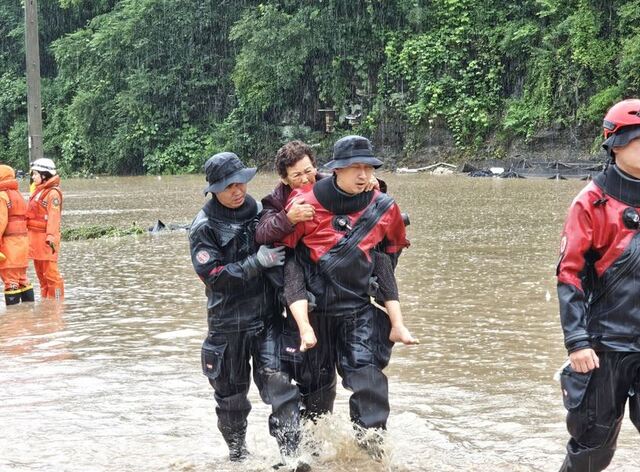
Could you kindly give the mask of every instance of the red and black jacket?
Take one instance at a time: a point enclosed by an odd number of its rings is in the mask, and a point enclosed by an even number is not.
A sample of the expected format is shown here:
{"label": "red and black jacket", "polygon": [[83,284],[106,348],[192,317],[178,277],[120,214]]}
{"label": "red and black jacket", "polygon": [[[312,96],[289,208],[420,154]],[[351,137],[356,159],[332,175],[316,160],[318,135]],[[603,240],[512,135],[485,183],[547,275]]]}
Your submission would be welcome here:
{"label": "red and black jacket", "polygon": [[[304,268],[307,287],[316,297],[316,312],[331,316],[339,316],[359,312],[369,304],[369,282],[374,265],[371,255],[373,249],[382,246],[387,254],[396,254],[409,245],[399,207],[392,199],[376,190],[351,196],[339,190],[333,177],[321,180],[310,189],[292,191],[290,199],[300,196],[308,203],[315,207],[315,216],[313,220],[297,224],[293,232],[283,239],[283,244],[296,250],[296,256]],[[340,252],[329,260],[330,252],[344,239],[355,235],[359,228],[358,220],[364,214],[372,213],[368,208],[374,205],[384,208],[371,229],[357,238],[357,244],[348,250]]]}
{"label": "red and black jacket", "polygon": [[[289,221],[285,207],[292,190],[290,186],[282,182],[280,182],[271,193],[262,199],[262,211],[259,222],[256,228],[256,234],[255,238],[257,244],[271,244],[280,241],[293,232],[295,226]],[[327,176],[319,173],[315,177],[319,181]]]}
{"label": "red and black jacket", "polygon": [[[262,211],[259,222],[257,226],[255,239],[257,244],[271,244],[281,241],[294,230],[294,226],[288,219],[286,205],[292,190],[290,186],[282,182],[280,182],[269,195],[265,196],[262,200]],[[387,189],[387,185],[383,180],[377,179],[381,191],[386,193]],[[316,181],[330,177],[326,174],[316,173]]]}
{"label": "red and black jacket", "polygon": [[598,350],[629,351],[640,351],[640,180],[633,179],[612,165],[599,175],[579,193],[570,207],[563,232],[557,273],[561,323],[563,328],[566,349],[570,352],[589,347]]}

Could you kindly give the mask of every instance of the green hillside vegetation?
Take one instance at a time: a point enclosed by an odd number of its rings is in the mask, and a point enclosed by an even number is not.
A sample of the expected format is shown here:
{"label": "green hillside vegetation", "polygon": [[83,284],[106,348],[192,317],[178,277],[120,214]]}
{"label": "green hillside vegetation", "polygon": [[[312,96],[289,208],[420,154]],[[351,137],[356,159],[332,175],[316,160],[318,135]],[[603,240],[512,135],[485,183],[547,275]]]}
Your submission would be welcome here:
{"label": "green hillside vegetation", "polygon": [[[119,0],[39,0],[45,153],[57,161],[65,174],[98,173],[123,174],[199,172],[206,156],[221,150],[233,150],[251,164],[269,166],[277,147],[293,137],[319,144],[321,154],[341,135],[356,133],[372,137],[379,148],[391,148],[405,157],[417,152],[437,134],[449,136],[453,156],[502,155],[515,138],[525,142],[541,130],[567,130],[597,143],[603,112],[618,99],[638,95],[640,87],[640,1],[611,0],[298,0],[264,1]],[[27,154],[23,8],[14,0],[0,0],[0,159],[21,168]],[[317,110],[329,108],[336,110],[336,130],[328,137],[324,132],[324,114]],[[361,115],[350,125],[346,115]]]}

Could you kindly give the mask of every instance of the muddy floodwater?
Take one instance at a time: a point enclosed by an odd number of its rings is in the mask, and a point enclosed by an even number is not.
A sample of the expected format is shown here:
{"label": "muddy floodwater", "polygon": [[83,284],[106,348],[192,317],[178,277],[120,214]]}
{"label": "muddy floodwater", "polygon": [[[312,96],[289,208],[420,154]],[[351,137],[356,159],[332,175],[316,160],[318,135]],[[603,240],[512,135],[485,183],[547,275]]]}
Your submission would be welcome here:
{"label": "muddy floodwater", "polygon": [[[410,248],[403,254],[397,272],[405,321],[422,344],[412,347],[396,345],[389,368],[391,412],[387,437],[388,460],[375,463],[354,446],[348,416],[348,395],[340,385],[334,414],[312,430],[318,454],[311,457],[314,471],[555,471],[560,467],[567,438],[560,389],[552,376],[565,359],[557,311],[554,274],[562,222],[569,203],[585,182],[574,181],[473,179],[466,176],[382,175],[401,208],[410,214]],[[276,444],[267,429],[268,410],[252,386],[248,438],[251,460],[239,466],[228,463],[226,448],[216,428],[213,393],[200,368],[200,345],[206,334],[205,289],[192,270],[185,230],[62,244],[61,268],[66,284],[65,304],[40,303],[0,309],[0,471],[268,471],[278,460]],[[109,178],[64,181],[64,226],[103,224],[152,226],[158,218],[166,223],[189,223],[203,203],[204,176]],[[637,432],[626,419],[610,470],[628,472],[640,470]],[[275,185],[276,175],[262,174],[249,185],[249,193],[260,198]]]}

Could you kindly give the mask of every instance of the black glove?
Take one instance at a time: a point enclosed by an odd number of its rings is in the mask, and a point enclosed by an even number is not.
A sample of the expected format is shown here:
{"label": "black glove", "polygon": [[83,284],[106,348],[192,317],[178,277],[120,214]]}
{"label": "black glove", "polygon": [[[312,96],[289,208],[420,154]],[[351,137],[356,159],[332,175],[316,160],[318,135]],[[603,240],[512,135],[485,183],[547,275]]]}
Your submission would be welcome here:
{"label": "black glove", "polygon": [[264,269],[284,265],[285,257],[285,247],[283,246],[273,248],[265,245],[261,245],[256,255],[257,263]]}

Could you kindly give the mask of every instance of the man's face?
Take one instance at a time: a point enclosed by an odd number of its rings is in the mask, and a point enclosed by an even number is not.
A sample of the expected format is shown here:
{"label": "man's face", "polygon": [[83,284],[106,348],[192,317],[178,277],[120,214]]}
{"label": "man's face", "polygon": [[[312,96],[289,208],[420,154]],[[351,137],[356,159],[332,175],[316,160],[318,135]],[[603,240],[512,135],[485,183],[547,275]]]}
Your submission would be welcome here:
{"label": "man's face", "polygon": [[630,141],[627,145],[620,147],[614,147],[615,158],[615,162],[618,167],[625,172],[635,177],[640,179],[640,138],[637,138]]}
{"label": "man's face", "polygon": [[291,166],[287,167],[287,177],[283,178],[282,181],[293,189],[296,189],[308,184],[314,184],[316,181],[317,170],[309,157],[305,155],[304,157]]}
{"label": "man's face", "polygon": [[242,183],[233,183],[226,187],[223,191],[216,193],[216,196],[219,202],[224,206],[231,209],[235,209],[239,207],[244,203],[245,197],[247,190],[247,184]]}
{"label": "man's face", "polygon": [[344,168],[335,170],[337,178],[337,186],[343,191],[350,194],[358,194],[364,191],[372,177],[374,169],[371,165],[363,164],[352,164],[351,166]]}

